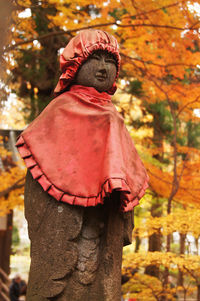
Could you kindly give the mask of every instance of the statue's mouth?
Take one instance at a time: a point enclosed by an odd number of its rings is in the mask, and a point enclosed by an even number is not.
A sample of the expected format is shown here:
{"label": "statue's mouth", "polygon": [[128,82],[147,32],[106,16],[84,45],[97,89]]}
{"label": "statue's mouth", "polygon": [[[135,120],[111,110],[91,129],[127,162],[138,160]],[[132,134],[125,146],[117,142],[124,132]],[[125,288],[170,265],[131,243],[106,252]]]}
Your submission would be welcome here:
{"label": "statue's mouth", "polygon": [[107,76],[106,75],[98,74],[96,76],[97,80],[101,81],[105,81],[107,78]]}

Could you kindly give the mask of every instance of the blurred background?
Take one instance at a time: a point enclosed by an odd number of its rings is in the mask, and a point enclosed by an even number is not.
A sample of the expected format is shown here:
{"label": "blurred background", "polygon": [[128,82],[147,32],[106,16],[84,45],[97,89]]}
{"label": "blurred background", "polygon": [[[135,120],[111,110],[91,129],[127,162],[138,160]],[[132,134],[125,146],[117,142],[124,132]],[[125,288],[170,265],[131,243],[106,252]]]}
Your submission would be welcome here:
{"label": "blurred background", "polygon": [[135,209],[135,226],[132,245],[124,248],[122,275],[122,291],[124,300],[195,300],[200,301],[200,122],[200,1],[152,0],[115,0],[95,1],[81,0],[77,1],[59,0],[1,0],[0,5],[0,179],[0,292],[1,300],[7,300],[9,281],[17,271],[27,281],[30,262],[30,245],[27,232],[27,226],[23,212],[23,189],[26,170],[14,146],[18,135],[43,109],[52,99],[52,93],[60,74],[59,65],[59,55],[70,39],[82,29],[89,28],[97,28],[107,31],[115,36],[119,43],[122,62],[117,91],[112,98],[117,110],[121,113],[150,177],[150,186],[146,194]]}

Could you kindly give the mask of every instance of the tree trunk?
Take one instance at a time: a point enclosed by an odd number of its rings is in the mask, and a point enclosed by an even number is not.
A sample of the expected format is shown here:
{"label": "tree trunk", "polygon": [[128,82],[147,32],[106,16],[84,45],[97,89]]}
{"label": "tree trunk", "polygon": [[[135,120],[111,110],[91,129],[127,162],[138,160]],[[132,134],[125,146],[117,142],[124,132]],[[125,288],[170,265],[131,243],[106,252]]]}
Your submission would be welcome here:
{"label": "tree trunk", "polygon": [[[141,240],[139,236],[137,235],[135,237],[135,252],[136,254],[139,250],[141,244]],[[135,234],[137,234],[136,232],[138,231],[136,229]]]}
{"label": "tree trunk", "polygon": [[[184,254],[185,252],[185,244],[186,234],[184,234],[180,233],[180,254]],[[183,274],[181,270],[179,270],[178,283],[179,286],[183,286],[184,283],[183,282],[184,278],[183,280]]]}
{"label": "tree trunk", "polygon": [[5,230],[0,230],[0,247],[1,245],[0,252],[0,266],[8,275],[10,272],[10,257],[11,253],[12,235],[12,229],[13,213],[11,213],[7,215],[6,228]]}
{"label": "tree trunk", "polygon": [[[150,112],[153,116],[153,141],[154,145],[162,150],[163,148],[163,140],[162,123],[161,125],[160,119],[159,110],[155,109],[151,110],[150,111]],[[148,251],[152,252],[157,251],[161,251],[161,241],[162,237],[160,233],[152,234],[149,238],[149,246]],[[154,217],[160,217],[162,214],[162,208],[158,198],[156,199],[152,205],[151,210],[151,216]],[[145,272],[147,274],[159,278],[159,267],[158,267],[154,265],[149,265],[151,266],[146,267]],[[163,159],[163,151],[158,152],[160,153],[154,155],[153,157],[162,163]]]}
{"label": "tree trunk", "polygon": [[200,301],[200,283],[197,287],[197,301]]}
{"label": "tree trunk", "polygon": [[[149,246],[148,251],[152,252],[157,251],[161,251],[161,234],[157,233],[155,233],[149,237]],[[161,208],[159,201],[158,199],[153,205],[152,203],[151,214],[154,217],[160,217],[162,213]],[[151,266],[146,267],[145,272],[146,274],[160,278],[159,277],[159,267],[158,267],[154,265],[149,265]]]}

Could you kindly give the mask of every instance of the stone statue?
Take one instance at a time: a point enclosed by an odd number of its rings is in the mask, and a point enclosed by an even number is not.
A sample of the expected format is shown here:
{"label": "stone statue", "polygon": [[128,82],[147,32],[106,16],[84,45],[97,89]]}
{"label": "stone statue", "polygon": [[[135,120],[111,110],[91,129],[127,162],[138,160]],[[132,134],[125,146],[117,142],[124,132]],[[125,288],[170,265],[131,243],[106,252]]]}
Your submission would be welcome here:
{"label": "stone statue", "polygon": [[120,59],[117,42],[114,37],[103,31],[97,30],[84,30],[69,42],[60,58],[62,74],[55,90],[57,96],[20,136],[17,143],[18,149],[25,162],[28,169],[25,188],[25,215],[28,222],[29,235],[31,242],[31,263],[26,301],[45,301],[49,300],[64,301],[121,301],[121,266],[123,245],[131,243],[133,224],[133,209],[143,195],[148,185],[148,177],[124,124],[122,118],[116,110],[110,100],[116,89],[115,81],[119,73]]}

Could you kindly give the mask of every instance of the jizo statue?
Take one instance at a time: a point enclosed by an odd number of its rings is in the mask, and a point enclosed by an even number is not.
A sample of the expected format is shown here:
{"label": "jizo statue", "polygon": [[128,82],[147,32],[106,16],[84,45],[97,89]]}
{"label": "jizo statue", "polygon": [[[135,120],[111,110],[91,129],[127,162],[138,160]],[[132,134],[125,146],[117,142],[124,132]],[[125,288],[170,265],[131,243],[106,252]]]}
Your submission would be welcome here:
{"label": "jizo statue", "polygon": [[28,222],[29,235],[31,242],[31,263],[26,301],[45,301],[49,300],[68,301],[121,301],[121,273],[122,251],[123,246],[131,243],[133,224],[133,209],[143,195],[148,185],[148,177],[124,124],[123,119],[117,111],[111,101],[111,96],[116,90],[115,82],[119,73],[120,59],[117,41],[114,37],[101,30],[84,30],[69,42],[60,58],[62,74],[54,92],[57,96],[27,128],[18,139],[17,146],[22,157],[28,169],[25,190],[25,215]]}

